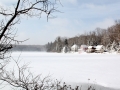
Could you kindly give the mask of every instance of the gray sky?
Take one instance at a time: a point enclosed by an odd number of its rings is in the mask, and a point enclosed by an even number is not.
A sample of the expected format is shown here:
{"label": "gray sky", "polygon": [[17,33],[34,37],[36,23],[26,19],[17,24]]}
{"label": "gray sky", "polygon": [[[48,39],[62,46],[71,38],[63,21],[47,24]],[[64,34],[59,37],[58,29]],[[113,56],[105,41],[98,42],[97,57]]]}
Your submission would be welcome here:
{"label": "gray sky", "polygon": [[[21,23],[16,26],[16,27],[18,31],[16,39],[23,40],[28,38],[30,39],[22,44],[33,44],[35,45],[42,44],[40,45],[45,44],[48,42],[54,41],[57,36],[68,37],[76,36],[77,35],[82,34],[89,31],[95,30],[97,27],[104,28],[104,29],[114,24],[114,21],[120,19],[120,0],[61,0],[62,6],[58,3],[58,10],[59,10],[64,13],[62,13],[56,12],[58,13],[53,13],[54,16],[57,16],[57,18],[51,19],[47,22],[47,18],[46,15],[42,14],[42,16],[40,19],[36,18],[24,18],[26,17],[21,18]],[[0,5],[3,5],[7,7],[7,6],[15,4],[16,0],[0,0]],[[0,18],[2,18],[1,16]]]}

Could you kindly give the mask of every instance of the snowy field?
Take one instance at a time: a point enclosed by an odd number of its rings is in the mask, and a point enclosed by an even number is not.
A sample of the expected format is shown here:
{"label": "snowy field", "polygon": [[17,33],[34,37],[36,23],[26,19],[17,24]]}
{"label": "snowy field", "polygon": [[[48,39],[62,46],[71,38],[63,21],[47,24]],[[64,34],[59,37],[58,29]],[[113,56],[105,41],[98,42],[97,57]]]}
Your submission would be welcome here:
{"label": "snowy field", "polygon": [[22,63],[30,63],[29,66],[32,67],[31,69],[33,73],[37,74],[41,74],[44,76],[48,76],[46,75],[50,74],[56,79],[61,80],[67,82],[84,83],[88,83],[88,79],[90,79],[89,83],[95,83],[99,85],[106,86],[104,87],[120,88],[120,54],[90,54],[82,53],[84,54],[73,53],[69,54],[57,53],[49,53],[31,52],[21,52],[23,53],[17,52],[15,52],[11,55],[15,58],[13,59],[17,59],[20,54],[21,54],[20,59]]}

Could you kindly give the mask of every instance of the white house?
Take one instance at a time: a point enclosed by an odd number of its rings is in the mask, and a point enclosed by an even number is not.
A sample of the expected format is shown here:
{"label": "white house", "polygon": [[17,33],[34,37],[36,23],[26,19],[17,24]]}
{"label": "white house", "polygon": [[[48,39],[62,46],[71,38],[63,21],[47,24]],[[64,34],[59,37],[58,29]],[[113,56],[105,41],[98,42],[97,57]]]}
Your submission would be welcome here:
{"label": "white house", "polygon": [[99,53],[103,53],[104,51],[104,46],[102,45],[97,45],[95,51],[95,52]]}
{"label": "white house", "polygon": [[78,45],[74,44],[71,48],[71,51],[76,52],[77,52],[79,48]]}
{"label": "white house", "polygon": [[88,48],[88,46],[86,45],[81,45],[80,49],[78,49],[78,51],[79,53],[86,52],[86,51]]}

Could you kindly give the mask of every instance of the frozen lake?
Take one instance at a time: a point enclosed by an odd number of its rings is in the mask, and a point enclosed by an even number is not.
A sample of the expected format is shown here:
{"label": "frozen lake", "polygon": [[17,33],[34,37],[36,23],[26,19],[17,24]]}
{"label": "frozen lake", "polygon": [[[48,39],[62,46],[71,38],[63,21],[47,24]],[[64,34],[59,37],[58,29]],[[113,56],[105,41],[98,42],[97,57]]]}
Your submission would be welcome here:
{"label": "frozen lake", "polygon": [[29,66],[32,67],[31,69],[33,73],[37,74],[41,74],[44,76],[48,76],[46,75],[50,74],[56,79],[61,80],[67,82],[84,83],[88,83],[88,79],[90,79],[89,83],[95,83],[106,87],[119,88],[120,88],[120,54],[74,54],[50,53],[31,52],[22,52],[22,54],[19,52],[15,52],[11,55],[15,58],[13,59],[17,59],[20,54],[21,54],[20,58],[22,63],[30,63]]}

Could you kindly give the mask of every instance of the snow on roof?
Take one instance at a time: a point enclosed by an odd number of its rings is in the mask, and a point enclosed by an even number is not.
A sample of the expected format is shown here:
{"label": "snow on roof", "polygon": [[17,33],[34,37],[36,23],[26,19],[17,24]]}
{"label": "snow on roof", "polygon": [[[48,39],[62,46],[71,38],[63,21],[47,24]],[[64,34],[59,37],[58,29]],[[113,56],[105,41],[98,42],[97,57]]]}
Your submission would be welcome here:
{"label": "snow on roof", "polygon": [[74,44],[71,48],[71,50],[75,51],[78,50],[79,46],[78,48],[78,45]]}
{"label": "snow on roof", "polygon": [[78,48],[78,45],[74,44],[71,48]]}
{"label": "snow on roof", "polygon": [[89,46],[86,45],[81,45],[81,48],[85,48]]}
{"label": "snow on roof", "polygon": [[88,49],[90,49],[94,46],[88,46]]}
{"label": "snow on roof", "polygon": [[104,45],[97,45],[96,48],[96,50],[100,50],[103,46]]}

